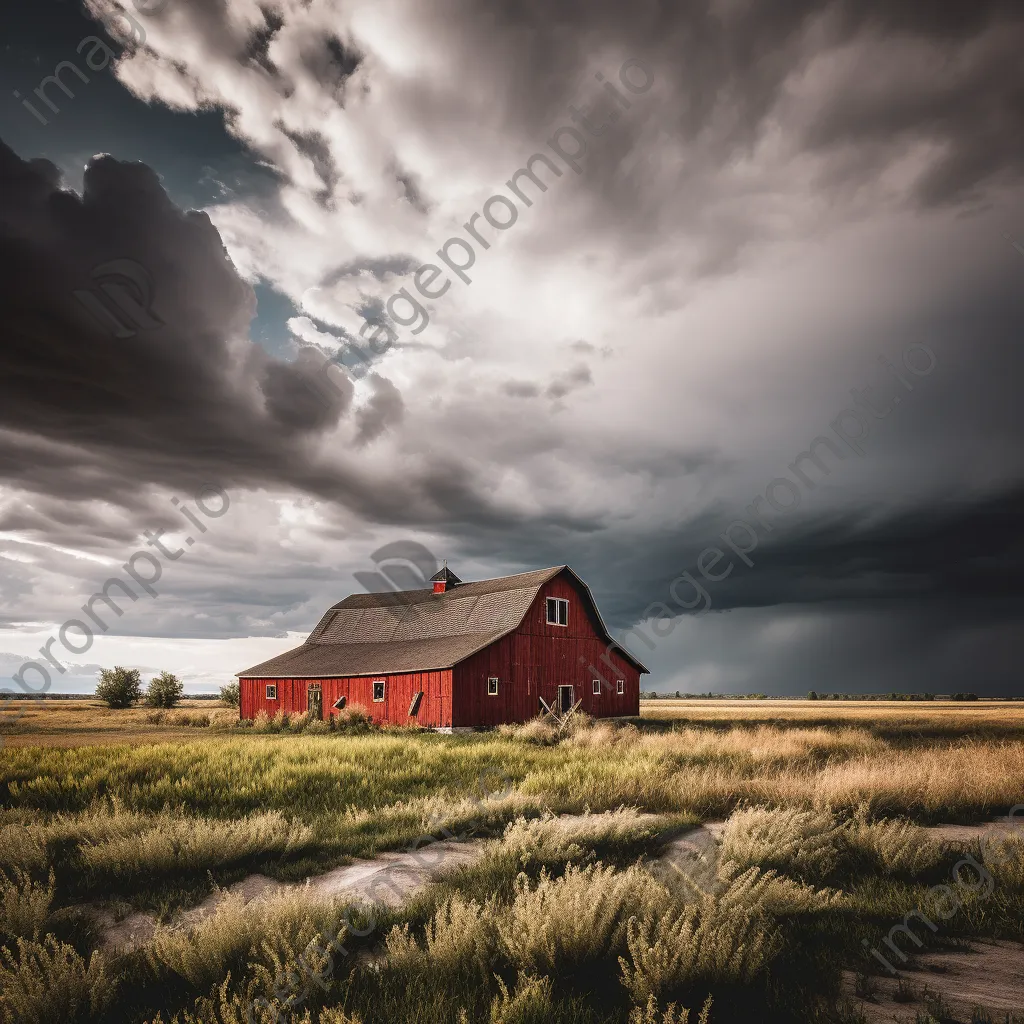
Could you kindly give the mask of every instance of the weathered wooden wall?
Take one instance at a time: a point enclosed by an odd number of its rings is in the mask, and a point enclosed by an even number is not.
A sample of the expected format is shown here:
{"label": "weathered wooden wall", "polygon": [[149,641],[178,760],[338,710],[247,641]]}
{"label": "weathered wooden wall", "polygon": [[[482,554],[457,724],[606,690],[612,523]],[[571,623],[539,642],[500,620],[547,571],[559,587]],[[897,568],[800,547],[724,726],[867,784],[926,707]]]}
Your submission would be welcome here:
{"label": "weathered wooden wall", "polygon": [[[262,710],[271,715],[281,711],[291,714],[306,711],[309,684],[314,681],[322,686],[324,718],[334,713],[332,706],[341,695],[347,697],[347,705],[360,704],[379,722],[399,725],[418,724],[429,727],[451,726],[452,702],[452,669],[429,672],[322,679],[240,679],[240,717],[253,719]],[[385,679],[385,701],[373,702],[373,679]],[[423,692],[416,716],[410,718],[408,712],[414,693]],[[267,700],[265,695],[267,683],[278,685],[277,700]]]}

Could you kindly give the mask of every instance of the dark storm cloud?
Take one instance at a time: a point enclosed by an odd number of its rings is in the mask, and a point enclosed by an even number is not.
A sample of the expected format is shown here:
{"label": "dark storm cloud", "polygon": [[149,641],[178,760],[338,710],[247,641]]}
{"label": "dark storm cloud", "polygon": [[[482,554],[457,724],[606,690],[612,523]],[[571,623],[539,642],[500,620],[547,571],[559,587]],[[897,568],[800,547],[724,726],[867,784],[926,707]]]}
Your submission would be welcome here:
{"label": "dark storm cloud", "polygon": [[[343,463],[343,450],[321,453],[316,445],[323,431],[344,422],[352,397],[352,383],[334,369],[329,382],[315,372],[324,360],[313,348],[301,351],[295,364],[276,361],[248,339],[255,303],[252,289],[237,274],[206,214],[177,210],[150,168],[102,156],[88,165],[82,196],[59,190],[59,171],[46,161],[25,162],[5,146],[0,151],[0,301],[5,312],[0,372],[0,468],[6,481],[53,496],[81,500],[98,498],[142,509],[149,486],[188,487],[213,479],[221,486],[291,486],[334,498],[368,512],[416,505],[417,473],[386,483],[369,483]],[[146,323],[128,323],[132,336],[115,337],[116,320],[98,319],[73,293],[97,293],[103,280],[92,277],[92,268],[125,260],[143,269],[152,281],[151,308],[135,293],[128,310]],[[388,383],[379,380],[369,406],[350,427],[361,445],[378,435],[400,415],[401,399]],[[427,463],[420,472],[430,477],[423,514],[436,514],[446,468]],[[476,494],[469,503],[480,516],[487,516],[487,503]]]}
{"label": "dark storm cloud", "polygon": [[376,439],[388,429],[401,421],[404,410],[404,406],[399,389],[389,380],[374,373],[369,375],[369,380],[373,388],[373,394],[369,401],[356,414],[358,431],[355,442],[356,446],[363,446]]}
{"label": "dark storm cloud", "polygon": [[[651,234],[673,233],[684,226],[702,240],[702,254],[690,269],[709,277],[733,270],[746,243],[763,235],[758,222],[720,208],[723,169],[750,156],[767,132],[781,131],[783,151],[793,162],[804,156],[817,157],[816,186],[826,191],[848,193],[866,185],[918,145],[921,165],[908,189],[913,201],[927,207],[976,198],[985,185],[1019,181],[1024,165],[1024,6],[1011,0],[983,0],[977,3],[889,2],[882,0],[799,0],[783,4],[709,2],[666,5],[654,2],[582,4],[569,1],[549,4],[465,5],[478,12],[477,33],[521,33],[520,74],[509,94],[515,99],[505,116],[528,132],[562,116],[562,96],[589,97],[600,117],[605,110],[600,90],[587,90],[587,62],[607,47],[642,58],[655,71],[657,108],[646,121],[628,118],[600,140],[604,157],[589,165],[585,184],[602,200],[604,218],[619,230],[633,231],[638,246],[650,243]],[[624,157],[664,131],[681,144],[677,217],[664,218],[656,163],[623,166]],[[800,91],[794,87],[811,68],[815,74]]]}

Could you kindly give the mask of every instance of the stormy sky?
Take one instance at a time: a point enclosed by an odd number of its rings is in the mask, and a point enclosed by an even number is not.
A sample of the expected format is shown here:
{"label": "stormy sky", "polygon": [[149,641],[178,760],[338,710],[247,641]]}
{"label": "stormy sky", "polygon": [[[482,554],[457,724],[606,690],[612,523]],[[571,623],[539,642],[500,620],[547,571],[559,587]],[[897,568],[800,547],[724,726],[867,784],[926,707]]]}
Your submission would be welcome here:
{"label": "stormy sky", "polygon": [[[177,670],[198,690],[294,644],[334,601],[387,578],[380,550],[428,551],[468,580],[568,562],[591,586],[611,626],[652,670],[643,688],[712,692],[909,691],[1023,694],[1024,416],[1018,395],[1024,375],[1024,10],[1019,3],[832,0],[601,3],[455,0],[42,0],[4,11],[0,79],[0,675],[10,678],[135,553],[166,544],[157,593],[128,603],[86,652],[58,643],[53,690],[87,687],[100,663]],[[199,532],[183,512],[215,494],[230,503]]]}

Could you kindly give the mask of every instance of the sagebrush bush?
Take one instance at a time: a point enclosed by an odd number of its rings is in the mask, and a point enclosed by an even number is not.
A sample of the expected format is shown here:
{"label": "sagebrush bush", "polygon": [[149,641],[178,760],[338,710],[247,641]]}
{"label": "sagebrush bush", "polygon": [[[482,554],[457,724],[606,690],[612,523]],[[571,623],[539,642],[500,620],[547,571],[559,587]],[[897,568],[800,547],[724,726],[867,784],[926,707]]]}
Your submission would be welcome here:
{"label": "sagebrush bush", "polygon": [[[193,1009],[174,1015],[168,1024],[313,1024],[314,1019],[308,1009],[297,1012],[283,1006],[279,1000],[265,998],[258,987],[249,982],[243,992],[231,991],[231,976],[227,975],[212,997],[202,997],[197,1000]],[[321,1008],[315,1019],[316,1024],[363,1024],[360,1017],[347,1015],[340,1007]],[[146,1024],[165,1024],[163,1013],[159,1013]]]}
{"label": "sagebrush bush", "polygon": [[943,858],[940,844],[932,842],[924,829],[906,819],[885,819],[869,822],[865,809],[861,809],[851,822],[845,836],[851,851],[865,860],[869,869],[887,876],[903,876],[914,877],[933,868]]}
{"label": "sagebrush bush", "polygon": [[627,923],[632,915],[656,917],[671,909],[671,899],[667,889],[637,866],[619,872],[599,864],[581,868],[569,864],[561,878],[552,878],[544,870],[535,886],[525,874],[517,878],[515,898],[498,920],[498,932],[509,957],[519,969],[533,973],[549,973],[612,955],[625,946]]}
{"label": "sagebrush bush", "polygon": [[508,724],[500,725],[497,730],[500,735],[511,739],[544,746],[555,744],[559,739],[559,734],[554,724],[550,719],[542,718],[534,718],[523,724]]}
{"label": "sagebrush bush", "polygon": [[498,849],[511,852],[524,866],[531,863],[544,864],[558,861],[579,863],[583,860],[594,856],[595,852],[610,849],[620,853],[641,853],[658,833],[662,821],[628,807],[598,814],[587,813],[574,817],[558,817],[548,812],[538,819],[519,817],[507,826]]}
{"label": "sagebrush bush", "polygon": [[7,871],[14,869],[22,869],[30,871],[41,869],[48,863],[43,829],[37,824],[26,825],[21,823],[14,822],[0,827],[0,870]]}
{"label": "sagebrush bush", "polygon": [[[651,995],[645,1007],[635,1007],[630,1011],[629,1024],[689,1024],[691,1010],[685,1008],[676,1009],[676,1003],[670,1003],[665,1010],[661,1011],[656,999]],[[712,1004],[712,997],[709,993],[697,1019],[697,1024],[708,1024],[710,1017],[710,1011]]]}
{"label": "sagebrush bush", "polygon": [[242,977],[248,967],[267,998],[288,979],[276,973],[304,954],[309,955],[316,945],[343,944],[346,936],[347,904],[341,899],[322,901],[300,890],[282,892],[245,903],[240,895],[224,893],[214,913],[191,928],[159,927],[144,953],[154,979],[176,974],[201,991],[207,991],[231,973]]}
{"label": "sagebrush bush", "polygon": [[309,848],[315,842],[312,829],[298,821],[289,821],[278,810],[231,820],[221,820],[196,817],[182,817],[165,812],[151,817],[136,816],[136,825],[129,834],[85,842],[80,846],[80,854],[85,867],[97,876],[109,878],[133,878],[142,874],[161,873],[170,874],[191,872],[229,865],[262,856],[291,854]]}
{"label": "sagebrush bush", "polygon": [[753,868],[731,881],[720,895],[707,894],[697,902],[679,907],[668,913],[630,917],[627,933],[628,958],[619,957],[623,983],[636,1004],[644,1004],[668,991],[698,984],[714,985],[746,985],[768,966],[781,950],[781,935],[762,900],[771,886],[758,890],[759,869]]}
{"label": "sagebrush bush", "polygon": [[330,717],[329,725],[333,731],[356,735],[371,732],[379,728],[374,721],[370,711],[361,704],[352,704],[341,710],[333,713]]}
{"label": "sagebrush bush", "polygon": [[729,818],[722,838],[721,855],[722,862],[730,862],[740,871],[752,866],[771,868],[812,881],[826,879],[835,873],[844,855],[846,826],[827,810],[802,810],[798,808],[749,808],[737,811]]}
{"label": "sagebrush bush", "polygon": [[991,873],[997,886],[1003,891],[1024,894],[1024,836],[1018,831],[1005,835],[997,835],[989,837],[984,841],[982,848],[984,863]]}
{"label": "sagebrush bush", "polygon": [[482,904],[456,896],[442,903],[425,926],[423,942],[419,942],[410,935],[409,925],[395,926],[387,936],[386,945],[389,956],[389,968],[414,975],[420,971],[432,971],[447,975],[462,974],[481,979],[488,979],[497,947],[496,906],[491,902]]}
{"label": "sagebrush bush", "polygon": [[0,871],[0,941],[19,938],[37,939],[42,932],[49,916],[54,896],[55,884],[52,869],[47,884],[36,882],[24,870],[13,868],[10,876]]}
{"label": "sagebrush bush", "polygon": [[490,1024],[548,1024],[553,1012],[551,979],[526,974],[518,974],[515,989],[511,994],[503,979],[498,979],[500,994],[493,999],[490,1008]]}
{"label": "sagebrush bush", "polygon": [[93,953],[87,964],[72,946],[59,942],[53,935],[45,935],[41,942],[18,938],[12,947],[0,947],[0,1021],[4,1024],[72,1024],[88,1019],[102,1020],[115,995],[115,983],[108,973],[106,963],[101,953]]}

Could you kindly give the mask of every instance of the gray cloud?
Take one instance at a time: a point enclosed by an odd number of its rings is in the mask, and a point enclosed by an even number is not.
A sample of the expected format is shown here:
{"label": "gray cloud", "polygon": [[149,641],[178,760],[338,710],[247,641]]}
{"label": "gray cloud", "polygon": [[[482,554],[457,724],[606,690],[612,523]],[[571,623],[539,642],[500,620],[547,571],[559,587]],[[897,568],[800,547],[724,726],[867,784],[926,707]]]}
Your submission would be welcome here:
{"label": "gray cloud", "polygon": [[[184,570],[173,594],[123,628],[214,635],[304,628],[353,586],[348,571],[382,541],[431,534],[430,548],[488,574],[568,561],[589,581],[616,627],[630,626],[834,416],[879,354],[926,342],[941,354],[942,372],[876,430],[864,460],[851,459],[759,544],[754,561],[714,586],[712,615],[679,617],[655,656],[662,679],[702,678],[749,689],[837,689],[868,676],[890,688],[967,688],[927,680],[968,679],[974,663],[985,686],[1009,688],[1020,613],[1024,417],[1019,400],[1024,265],[999,234],[1020,227],[1024,12],[1018,3],[854,2],[532,5],[436,0],[406,9],[405,34],[375,33],[373,20],[287,1],[244,25],[216,0],[193,0],[150,32],[147,51],[119,64],[120,79],[149,101],[222,110],[228,128],[272,174],[278,195],[240,196],[204,215],[175,208],[152,169],[104,158],[90,164],[81,197],[62,191],[56,168],[0,149],[0,296],[7,312],[0,368],[0,473],[12,491],[0,527],[20,537],[117,559],[142,529],[173,523],[164,493],[209,479],[251,495],[202,573]],[[653,69],[653,88],[601,136],[585,133],[584,171],[555,181],[478,260],[469,292],[459,283],[431,304],[430,330],[403,338],[354,385],[334,371],[307,385],[323,354],[301,347],[291,363],[271,358],[248,338],[256,302],[247,280],[265,279],[330,340],[351,338],[352,314],[380,318],[384,300],[412,274],[580,106],[595,125],[615,108],[593,73],[609,74],[634,55]],[[126,257],[150,270],[160,327],[114,339],[72,299],[99,263]],[[1,583],[8,617],[46,614],[47,572],[92,582],[71,556],[50,552],[39,563],[11,562]],[[182,62],[200,39],[203,65]]]}

